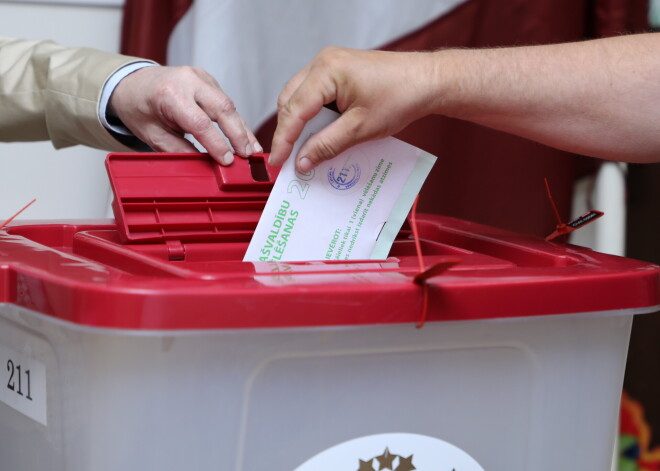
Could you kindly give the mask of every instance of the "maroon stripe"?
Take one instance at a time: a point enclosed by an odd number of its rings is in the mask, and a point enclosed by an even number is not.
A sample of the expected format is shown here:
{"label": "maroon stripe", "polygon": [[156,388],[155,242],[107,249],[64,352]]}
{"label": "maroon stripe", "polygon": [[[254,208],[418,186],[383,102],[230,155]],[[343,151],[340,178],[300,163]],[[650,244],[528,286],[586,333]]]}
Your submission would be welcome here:
{"label": "maroon stripe", "polygon": [[121,42],[121,52],[124,54],[147,58],[155,61],[161,64],[165,64],[167,59],[167,46],[169,37],[175,26],[192,4],[194,0],[125,0]]}

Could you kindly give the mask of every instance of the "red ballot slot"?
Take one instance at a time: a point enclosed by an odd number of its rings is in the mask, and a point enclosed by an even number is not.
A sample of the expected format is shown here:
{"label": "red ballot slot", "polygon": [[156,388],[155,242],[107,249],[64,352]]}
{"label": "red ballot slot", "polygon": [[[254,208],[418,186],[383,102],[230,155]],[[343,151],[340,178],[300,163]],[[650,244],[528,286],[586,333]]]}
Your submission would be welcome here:
{"label": "red ballot slot", "polygon": [[220,185],[219,186],[222,191],[270,191],[279,172],[279,167],[269,167],[266,161],[267,154],[258,154],[245,159],[236,156],[232,165],[228,166],[215,165],[214,169]]}

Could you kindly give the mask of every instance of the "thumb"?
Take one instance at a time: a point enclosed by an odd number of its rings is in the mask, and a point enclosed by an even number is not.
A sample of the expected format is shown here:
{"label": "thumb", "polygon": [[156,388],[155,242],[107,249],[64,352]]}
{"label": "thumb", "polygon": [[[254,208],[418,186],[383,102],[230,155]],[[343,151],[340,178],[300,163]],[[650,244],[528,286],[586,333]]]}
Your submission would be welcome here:
{"label": "thumb", "polygon": [[365,114],[363,110],[355,108],[346,111],[336,120],[320,131],[312,135],[301,147],[296,157],[296,168],[303,173],[308,172],[326,160],[330,160],[354,145],[375,138],[367,133],[365,129]]}

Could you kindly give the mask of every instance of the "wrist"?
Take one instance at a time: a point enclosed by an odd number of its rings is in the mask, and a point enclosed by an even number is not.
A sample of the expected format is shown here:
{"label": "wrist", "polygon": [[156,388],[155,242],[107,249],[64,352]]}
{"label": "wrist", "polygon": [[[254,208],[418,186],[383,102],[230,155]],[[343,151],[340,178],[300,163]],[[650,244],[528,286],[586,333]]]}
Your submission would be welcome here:
{"label": "wrist", "polygon": [[461,111],[464,107],[465,100],[461,97],[465,92],[465,84],[461,84],[461,77],[466,78],[461,73],[462,51],[453,49],[446,49],[428,53],[429,55],[428,65],[430,81],[428,85],[430,91],[428,95],[428,102],[431,109],[430,112],[434,114],[440,114],[451,117],[460,117]]}
{"label": "wrist", "polygon": [[117,112],[116,97],[116,91],[129,76],[138,71],[144,68],[158,65],[147,61],[137,61],[128,64],[114,72],[107,80],[103,87],[98,110],[100,121],[106,129],[122,134],[131,134],[129,130],[122,124]]}

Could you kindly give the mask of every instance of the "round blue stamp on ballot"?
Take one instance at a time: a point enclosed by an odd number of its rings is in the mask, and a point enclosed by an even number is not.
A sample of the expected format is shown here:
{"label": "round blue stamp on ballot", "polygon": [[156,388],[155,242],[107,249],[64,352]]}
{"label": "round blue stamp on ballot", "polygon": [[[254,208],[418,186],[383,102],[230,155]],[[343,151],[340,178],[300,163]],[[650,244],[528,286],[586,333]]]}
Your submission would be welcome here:
{"label": "round blue stamp on ballot", "polygon": [[335,189],[343,191],[348,190],[355,186],[359,181],[361,174],[360,166],[356,163],[351,163],[340,168],[332,167],[328,170],[328,183]]}

